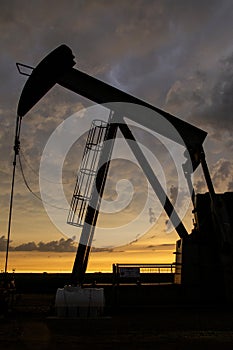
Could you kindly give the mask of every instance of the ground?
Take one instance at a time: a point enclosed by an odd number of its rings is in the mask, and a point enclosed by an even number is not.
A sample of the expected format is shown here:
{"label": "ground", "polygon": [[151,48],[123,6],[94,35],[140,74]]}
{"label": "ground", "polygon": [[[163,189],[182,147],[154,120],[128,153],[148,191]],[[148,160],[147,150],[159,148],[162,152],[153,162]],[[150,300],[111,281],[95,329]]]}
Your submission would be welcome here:
{"label": "ground", "polygon": [[178,306],[159,305],[151,307],[144,307],[116,308],[108,311],[104,317],[97,319],[56,319],[54,311],[54,294],[23,294],[18,297],[16,306],[0,319],[0,348],[9,350],[18,349],[52,350],[65,348],[74,349],[87,349],[91,347],[95,349],[177,349],[199,349],[233,349],[233,312],[231,307],[209,306],[192,306],[188,305]]}

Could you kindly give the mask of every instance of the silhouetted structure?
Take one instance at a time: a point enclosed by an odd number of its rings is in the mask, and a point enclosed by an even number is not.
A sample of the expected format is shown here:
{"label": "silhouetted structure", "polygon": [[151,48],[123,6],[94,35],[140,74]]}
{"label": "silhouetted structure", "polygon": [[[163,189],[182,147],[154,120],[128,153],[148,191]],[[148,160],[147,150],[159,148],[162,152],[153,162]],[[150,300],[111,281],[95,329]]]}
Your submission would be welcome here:
{"label": "silhouetted structure", "polygon": [[232,214],[233,210],[233,192],[227,192],[223,194],[215,194],[215,204],[216,206],[214,210],[209,193],[201,194],[196,194],[195,199],[194,215],[195,217],[195,226],[192,232],[189,236],[178,241],[176,247],[176,267],[175,282],[184,286],[187,294],[189,293],[191,299],[208,302],[221,301],[233,302],[233,218]]}
{"label": "silhouetted structure", "polygon": [[[230,286],[230,278],[232,271],[232,226],[226,218],[232,201],[231,194],[216,195],[213,186],[205,159],[205,154],[202,145],[207,134],[202,130],[189,124],[166,112],[122,91],[73,68],[74,63],[72,51],[65,45],[61,45],[42,60],[32,72],[23,89],[18,106],[18,115],[20,119],[57,83],[64,87],[97,103],[123,102],[128,103],[127,108],[118,104],[110,105],[109,121],[104,124],[92,125],[85,148],[81,174],[77,180],[71,206],[68,222],[74,225],[83,227],[79,245],[72,273],[71,281],[74,285],[82,283],[86,269],[99,210],[117,130],[120,130],[168,215],[181,239],[177,243],[177,261],[176,282],[180,282],[193,288],[199,285],[199,292],[209,295],[214,287],[218,290],[217,284],[221,286],[226,285],[225,294],[231,293]],[[182,166],[189,185],[191,195],[194,205],[194,213],[196,218],[195,227],[190,236],[179,218],[171,202],[163,189],[124,118],[126,117],[176,142],[186,145],[187,162]],[[209,192],[203,196],[194,194],[191,179],[191,174],[201,163]],[[162,117],[172,125],[177,132],[177,134],[160,123]],[[142,117],[141,111],[128,107],[136,104],[146,108]],[[211,287],[207,281],[213,282],[217,275],[218,282]],[[97,191],[92,191],[92,187],[95,182]]]}

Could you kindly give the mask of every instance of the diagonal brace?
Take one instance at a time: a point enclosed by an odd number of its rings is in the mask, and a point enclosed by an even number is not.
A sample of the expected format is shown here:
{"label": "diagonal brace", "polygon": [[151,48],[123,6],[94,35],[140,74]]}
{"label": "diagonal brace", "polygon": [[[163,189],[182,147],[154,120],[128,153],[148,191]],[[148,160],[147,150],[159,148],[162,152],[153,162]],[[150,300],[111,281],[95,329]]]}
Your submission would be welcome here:
{"label": "diagonal brace", "polygon": [[144,173],[152,187],[159,200],[171,221],[180,238],[188,237],[188,233],[186,229],[180,219],[177,213],[160,183],[155,174],[149,163],[143,153],[127,124],[123,120],[119,123],[119,127],[130,148],[135,156]]}

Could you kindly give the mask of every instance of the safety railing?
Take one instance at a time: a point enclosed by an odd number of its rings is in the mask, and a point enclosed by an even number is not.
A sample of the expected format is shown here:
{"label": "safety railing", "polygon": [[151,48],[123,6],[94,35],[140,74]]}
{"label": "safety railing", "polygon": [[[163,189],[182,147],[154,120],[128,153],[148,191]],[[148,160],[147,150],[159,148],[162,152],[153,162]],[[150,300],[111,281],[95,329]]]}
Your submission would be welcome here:
{"label": "safety railing", "polygon": [[101,120],[94,120],[89,131],[80,167],[78,173],[74,191],[71,202],[70,209],[68,214],[67,223],[74,226],[81,227],[83,226],[89,201],[90,201],[98,169],[100,154],[103,146],[105,135],[107,129],[108,123]]}

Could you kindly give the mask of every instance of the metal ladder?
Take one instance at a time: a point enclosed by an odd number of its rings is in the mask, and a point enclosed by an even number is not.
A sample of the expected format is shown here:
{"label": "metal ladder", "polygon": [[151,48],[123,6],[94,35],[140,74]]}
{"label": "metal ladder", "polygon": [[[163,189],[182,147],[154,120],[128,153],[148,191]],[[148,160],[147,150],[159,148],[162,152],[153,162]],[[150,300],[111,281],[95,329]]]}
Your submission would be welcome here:
{"label": "metal ladder", "polygon": [[92,195],[92,192],[98,169],[100,155],[103,147],[105,136],[108,125],[108,123],[101,120],[93,120],[88,135],[82,159],[80,167],[78,173],[75,187],[71,202],[70,209],[68,214],[67,223],[71,225],[79,227],[83,227],[87,210],[88,205]]}

